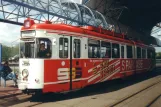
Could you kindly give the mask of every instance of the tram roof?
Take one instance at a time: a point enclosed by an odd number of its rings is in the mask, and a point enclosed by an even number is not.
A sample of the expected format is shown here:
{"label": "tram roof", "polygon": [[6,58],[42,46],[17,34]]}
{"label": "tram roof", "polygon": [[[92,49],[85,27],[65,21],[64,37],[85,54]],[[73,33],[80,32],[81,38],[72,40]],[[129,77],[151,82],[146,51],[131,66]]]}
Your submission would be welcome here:
{"label": "tram roof", "polygon": [[[119,41],[121,43],[134,44],[138,46],[145,47],[149,47],[143,43],[139,41],[137,41],[131,40],[127,38],[123,38],[124,35],[122,34],[115,33],[109,30],[101,29],[103,28],[98,28],[90,26],[74,26],[63,24],[52,24],[40,23],[38,24],[34,24],[30,27],[29,28],[25,28],[24,25],[21,30],[21,31],[28,30],[35,30],[39,29],[44,30],[48,30],[48,33],[55,33],[68,35],[67,34],[78,36],[83,36],[91,38],[94,38],[98,40],[108,39],[114,41]],[[63,32],[60,32],[61,31]]]}

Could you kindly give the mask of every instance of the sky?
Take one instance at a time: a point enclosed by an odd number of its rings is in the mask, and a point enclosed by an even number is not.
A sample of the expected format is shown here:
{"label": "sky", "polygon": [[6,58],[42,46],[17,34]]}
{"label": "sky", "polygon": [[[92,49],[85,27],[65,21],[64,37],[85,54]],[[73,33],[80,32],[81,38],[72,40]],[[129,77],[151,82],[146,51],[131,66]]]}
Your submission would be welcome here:
{"label": "sky", "polygon": [[18,40],[20,36],[20,32],[21,26],[17,25],[16,25],[5,23],[0,22],[0,43],[1,43],[8,46],[13,46],[13,45],[18,43]]}

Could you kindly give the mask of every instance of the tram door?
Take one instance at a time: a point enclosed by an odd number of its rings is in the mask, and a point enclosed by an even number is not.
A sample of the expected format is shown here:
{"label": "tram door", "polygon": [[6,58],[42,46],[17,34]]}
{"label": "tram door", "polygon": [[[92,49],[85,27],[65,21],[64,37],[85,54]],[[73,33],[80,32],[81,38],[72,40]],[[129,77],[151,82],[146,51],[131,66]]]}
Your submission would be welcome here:
{"label": "tram door", "polygon": [[[82,39],[79,37],[72,37],[72,48],[70,44],[70,49],[73,49],[69,51],[72,52],[72,57],[71,59],[70,57],[70,62],[72,59],[72,77],[70,77],[70,82],[73,82],[71,83],[70,84],[70,89],[74,90],[75,89],[82,87],[80,86],[79,86],[81,81],[78,79],[82,77],[82,61],[80,60],[81,58],[81,43]],[[71,57],[71,55],[69,56]],[[71,38],[70,39],[71,41]],[[71,65],[70,66],[71,68]]]}

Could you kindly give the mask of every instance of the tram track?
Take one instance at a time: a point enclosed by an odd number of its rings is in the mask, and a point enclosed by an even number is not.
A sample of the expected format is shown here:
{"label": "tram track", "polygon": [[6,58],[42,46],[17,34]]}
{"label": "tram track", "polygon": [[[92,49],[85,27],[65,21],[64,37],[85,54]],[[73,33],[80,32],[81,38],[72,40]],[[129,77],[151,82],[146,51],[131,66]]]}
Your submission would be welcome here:
{"label": "tram track", "polygon": [[9,96],[3,97],[0,98],[0,105],[6,107],[19,103],[25,102],[28,101],[31,96],[28,96],[24,94],[20,93],[12,95]]}
{"label": "tram track", "polygon": [[147,105],[146,107],[151,107],[160,97],[161,99],[161,94],[159,95],[153,100],[148,104]]}
{"label": "tram track", "polygon": [[[117,106],[123,103],[131,98],[136,97],[134,96],[138,95],[143,92],[148,90],[149,89],[154,88],[152,87],[159,85],[157,84],[161,84],[161,79],[158,79],[160,80],[156,82],[151,84],[144,88],[140,90],[125,97],[120,99],[120,100],[117,101],[107,106],[108,107],[112,107]],[[151,105],[159,98],[160,98],[161,95],[158,96],[153,100],[149,103],[148,103],[146,107],[150,107],[150,105]]]}

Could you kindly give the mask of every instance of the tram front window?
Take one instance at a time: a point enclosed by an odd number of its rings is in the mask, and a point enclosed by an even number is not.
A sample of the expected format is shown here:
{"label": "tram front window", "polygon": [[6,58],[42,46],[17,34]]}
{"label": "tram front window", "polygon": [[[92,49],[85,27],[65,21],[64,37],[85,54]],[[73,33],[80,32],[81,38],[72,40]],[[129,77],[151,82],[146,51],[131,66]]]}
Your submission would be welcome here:
{"label": "tram front window", "polygon": [[36,44],[34,40],[32,41],[27,41],[25,40],[20,42],[20,57],[23,58],[50,58],[51,56],[51,46],[52,48],[51,41],[49,39],[45,38],[40,38],[36,39]]}
{"label": "tram front window", "polygon": [[23,58],[34,58],[35,54],[34,56],[34,43],[36,42],[27,42],[21,41],[20,44],[20,57]]}
{"label": "tram front window", "polygon": [[41,38],[37,39],[37,58],[50,58],[51,56],[51,47],[52,49],[51,41],[49,39],[45,38]]}

